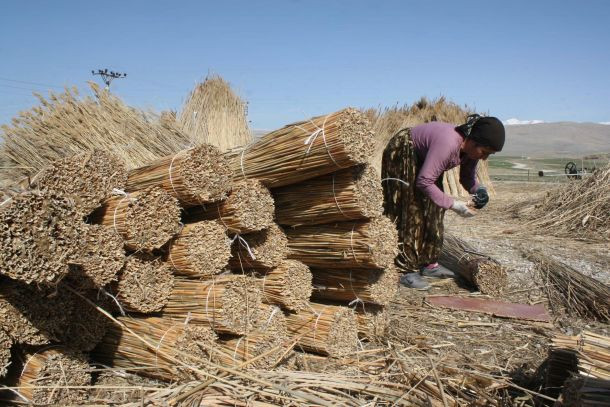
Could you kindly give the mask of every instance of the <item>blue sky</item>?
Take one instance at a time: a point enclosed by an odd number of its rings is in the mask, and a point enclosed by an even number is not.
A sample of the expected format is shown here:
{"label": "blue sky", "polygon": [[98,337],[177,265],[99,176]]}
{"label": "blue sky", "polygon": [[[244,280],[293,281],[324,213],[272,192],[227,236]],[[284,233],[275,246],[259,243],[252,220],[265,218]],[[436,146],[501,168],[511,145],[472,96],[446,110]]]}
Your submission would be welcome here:
{"label": "blue sky", "polygon": [[278,1],[104,1],[5,1],[0,6],[0,123],[6,123],[19,111],[35,104],[31,91],[60,90],[66,84],[83,88],[93,69],[105,68],[128,73],[128,77],[114,82],[111,89],[130,105],[157,110],[179,109],[194,84],[212,72],[228,80],[239,95],[249,101],[249,119],[254,129],[272,129],[303,118],[340,109],[346,106],[371,107],[410,103],[422,96],[434,98],[443,95],[452,100],[505,119],[610,122],[610,2],[606,1]]}

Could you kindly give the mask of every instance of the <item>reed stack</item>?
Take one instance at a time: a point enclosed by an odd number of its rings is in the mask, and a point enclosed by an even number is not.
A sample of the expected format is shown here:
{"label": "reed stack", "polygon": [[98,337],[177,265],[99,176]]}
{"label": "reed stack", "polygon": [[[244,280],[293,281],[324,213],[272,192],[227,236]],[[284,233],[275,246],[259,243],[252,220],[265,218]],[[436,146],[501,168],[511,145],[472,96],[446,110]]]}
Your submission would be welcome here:
{"label": "reed stack", "polygon": [[389,219],[383,216],[368,221],[342,222],[332,224],[305,226],[289,229],[286,232],[288,238],[289,258],[301,261],[311,267],[335,269],[364,268],[382,269],[391,265],[398,252],[398,238],[396,229]]}
{"label": "reed stack", "polygon": [[267,271],[260,270],[258,281],[262,292],[262,301],[267,304],[274,304],[290,311],[299,311],[307,307],[312,293],[312,274],[309,268],[304,264],[295,260],[284,260],[280,265]]}
{"label": "reed stack", "polygon": [[229,260],[229,267],[234,270],[255,269],[270,269],[279,266],[286,258],[288,254],[288,240],[283,229],[273,222],[267,229],[260,231],[239,236],[234,239],[232,246],[232,256]]}
{"label": "reed stack", "polygon": [[204,278],[220,273],[226,267],[231,256],[231,241],[227,235],[227,227],[215,220],[185,224],[179,234],[170,242],[166,261],[172,266],[175,274],[196,278]]}
{"label": "reed stack", "polygon": [[161,247],[180,231],[180,207],[177,200],[164,190],[158,187],[152,187],[144,190],[110,198],[97,210],[92,215],[89,221],[112,228],[123,237],[126,250],[143,251],[149,252]]}
{"label": "reed stack", "polygon": [[275,188],[296,183],[345,168],[367,162],[374,149],[374,138],[369,121],[364,114],[355,109],[349,108],[334,113],[291,124],[267,134],[257,141],[241,149],[227,153],[233,173],[235,178],[257,178],[270,188]]}
{"label": "reed stack", "polygon": [[232,190],[225,200],[207,204],[203,206],[199,206],[193,207],[186,211],[185,218],[187,222],[218,219],[230,232],[240,234],[254,232],[262,230],[268,227],[273,223],[274,213],[274,202],[270,192],[263,184],[256,180],[242,180],[234,183]]}
{"label": "reed stack", "polygon": [[383,211],[383,193],[379,174],[372,166],[360,165],[304,181],[298,184],[275,189],[272,191],[276,206],[275,213],[277,223],[284,225],[294,226],[320,224],[360,219],[368,219],[381,216]]}

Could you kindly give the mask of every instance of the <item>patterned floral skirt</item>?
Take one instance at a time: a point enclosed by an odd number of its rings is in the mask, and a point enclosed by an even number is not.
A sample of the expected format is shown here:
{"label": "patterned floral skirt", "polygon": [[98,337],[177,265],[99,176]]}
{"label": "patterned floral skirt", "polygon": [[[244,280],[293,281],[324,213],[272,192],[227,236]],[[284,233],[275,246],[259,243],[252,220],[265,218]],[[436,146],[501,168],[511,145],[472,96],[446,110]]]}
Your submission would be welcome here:
{"label": "patterned floral skirt", "polygon": [[[416,179],[419,169],[417,157],[411,139],[411,128],[401,130],[390,140],[383,153],[382,170],[384,197],[384,214],[394,222],[398,230],[400,253],[396,259],[396,264],[406,272],[417,272],[423,266],[437,261],[442,247],[444,230],[443,221],[445,210],[436,205],[421,191],[416,186]],[[442,190],[442,177],[435,183]],[[396,180],[397,179],[407,182],[408,186]]]}

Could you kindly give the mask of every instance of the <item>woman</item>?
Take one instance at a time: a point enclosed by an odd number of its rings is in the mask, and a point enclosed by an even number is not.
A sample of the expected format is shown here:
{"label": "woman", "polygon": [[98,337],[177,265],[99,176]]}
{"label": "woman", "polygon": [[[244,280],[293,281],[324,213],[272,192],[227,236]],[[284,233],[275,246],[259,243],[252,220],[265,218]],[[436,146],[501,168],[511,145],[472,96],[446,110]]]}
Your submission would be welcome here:
{"label": "woman", "polygon": [[[398,266],[408,273],[400,279],[403,284],[416,288],[427,288],[428,284],[420,277],[420,273],[429,277],[452,277],[452,273],[440,269],[437,262],[443,242],[443,218],[445,210],[450,209],[464,217],[475,216],[476,210],[484,207],[489,199],[486,189],[476,181],[476,166],[479,160],[502,150],[505,139],[504,125],[497,118],[471,115],[465,124],[455,127],[449,123],[432,122],[399,131],[389,142],[383,154],[382,173],[384,192],[384,213],[395,222],[398,229],[401,251],[396,260]],[[468,202],[457,200],[444,193],[442,189],[443,172],[460,165],[460,183],[474,198]],[[392,180],[406,180],[407,185]]]}

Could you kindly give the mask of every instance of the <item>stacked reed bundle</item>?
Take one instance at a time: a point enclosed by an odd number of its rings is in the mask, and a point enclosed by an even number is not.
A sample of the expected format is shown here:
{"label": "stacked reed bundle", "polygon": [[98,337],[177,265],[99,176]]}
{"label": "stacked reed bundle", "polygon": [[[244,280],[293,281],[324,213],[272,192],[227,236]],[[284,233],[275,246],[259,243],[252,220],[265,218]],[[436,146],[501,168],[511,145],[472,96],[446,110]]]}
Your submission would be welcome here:
{"label": "stacked reed bundle", "polygon": [[506,269],[497,261],[488,256],[478,252],[466,242],[453,235],[445,234],[443,242],[443,246],[440,254],[439,263],[453,271],[456,272],[470,284],[478,288],[481,293],[494,296],[498,296],[505,290],[508,285],[508,277]]}
{"label": "stacked reed bundle", "polygon": [[9,335],[13,342],[28,345],[43,345],[48,344],[53,340],[57,340],[56,336],[52,332],[52,320],[55,319],[53,313],[58,311],[53,308],[49,308],[45,314],[42,302],[36,294],[34,290],[24,285],[18,285],[9,281],[2,281],[0,284],[0,325],[5,332]]}
{"label": "stacked reed bundle", "polygon": [[0,273],[14,279],[29,283],[44,285],[55,284],[69,273],[68,261],[78,256],[80,251],[79,242],[84,232],[84,224],[79,220],[77,211],[70,200],[52,194],[48,195],[33,191],[20,194],[3,203],[0,207]]}
{"label": "stacked reed bundle", "polygon": [[579,336],[569,336],[558,334],[552,339],[551,352],[558,350],[567,350],[572,352],[577,358],[577,365],[578,373],[583,376],[601,379],[610,380],[610,338],[605,336],[588,331],[583,331]]}
{"label": "stacked reed bundle", "polygon": [[140,255],[133,255],[127,258],[124,268],[119,277],[119,281],[116,285],[116,296],[122,307],[126,310],[135,312],[148,313],[160,311],[168,301],[174,285],[174,277],[170,265],[164,262],[159,258],[150,256]]}
{"label": "stacked reed bundle", "polygon": [[526,258],[534,263],[538,278],[543,283],[550,305],[557,312],[564,310],[573,315],[588,319],[595,319],[605,322],[610,321],[610,287],[594,279],[583,274],[571,267],[539,252],[529,251],[525,253]]}
{"label": "stacked reed bundle", "polygon": [[386,308],[384,307],[371,304],[359,304],[355,307],[355,311],[358,325],[358,333],[359,337],[371,340],[379,338],[385,338],[389,324],[389,317]]}
{"label": "stacked reed bundle", "polygon": [[177,200],[161,188],[153,187],[141,191],[110,198],[97,210],[92,215],[89,221],[111,227],[123,237],[125,246],[128,250],[141,251],[151,251],[159,248],[180,231],[180,207]]}
{"label": "stacked reed bundle", "polygon": [[231,172],[226,159],[217,148],[210,145],[202,145],[155,160],[143,167],[129,171],[126,187],[126,191],[130,192],[139,191],[155,186],[160,187],[179,200],[183,207],[195,206],[222,199],[225,197],[231,186]]}
{"label": "stacked reed bundle", "polygon": [[212,327],[216,332],[230,334],[243,335],[251,331],[256,322],[261,302],[261,290],[251,277],[235,275],[222,275],[205,281],[177,278],[167,304],[163,310],[163,314],[169,317],[189,321],[194,324],[203,324]]}
{"label": "stacked reed bundle", "polygon": [[561,398],[555,405],[557,407],[610,407],[610,380],[597,379],[588,377],[573,376],[567,380],[564,384],[563,390]]}
{"label": "stacked reed bundle", "polygon": [[292,124],[270,133],[240,151],[229,153],[234,177],[257,178],[270,188],[274,188],[291,184],[366,162],[372,153],[374,146],[374,138],[368,119],[358,110],[348,108],[335,113]]}
{"label": "stacked reed bundle", "polygon": [[0,328],[0,378],[3,378],[7,373],[7,369],[11,362],[11,350],[13,342],[11,338],[4,330],[4,328]]}
{"label": "stacked reed bundle", "polygon": [[326,268],[372,268],[377,269],[389,267],[398,253],[398,237],[396,228],[388,218],[382,216],[369,221],[349,222],[343,222],[332,224],[299,227],[287,230],[289,253],[289,258],[299,260],[311,267]]}
{"label": "stacked reed bundle", "polygon": [[279,266],[286,259],[288,252],[288,240],[283,230],[273,222],[267,229],[257,232],[241,236],[235,239],[232,248],[232,256],[229,261],[229,267],[234,270],[255,269],[268,269]]}
{"label": "stacked reed bundle", "polygon": [[68,276],[68,280],[71,286],[83,290],[103,287],[109,283],[116,280],[117,275],[124,265],[125,260],[125,256],[123,248],[123,238],[111,228],[101,225],[85,225],[85,232],[80,243],[81,247],[81,254],[75,259],[70,262],[70,273]]}
{"label": "stacked reed bundle", "polygon": [[287,327],[290,334],[294,336],[297,341],[297,346],[307,351],[335,357],[345,356],[357,350],[358,339],[357,322],[353,310],[347,307],[309,303],[310,309],[304,310],[294,314],[290,314],[286,316]]}
{"label": "stacked reed bundle", "polygon": [[243,180],[234,183],[231,192],[226,200],[195,207],[186,211],[185,220],[188,222],[217,219],[230,231],[234,233],[248,233],[262,230],[268,227],[273,223],[274,207],[274,202],[270,192],[263,184],[256,180]]}
{"label": "stacked reed bundle", "polygon": [[[213,331],[208,327],[189,324],[156,317],[141,318],[119,317],[120,325],[114,324],[92,354],[94,359],[117,368],[132,370],[137,369],[138,374],[169,382],[182,381],[201,378],[194,369],[204,369],[210,357],[209,349],[213,348],[216,337]],[[140,338],[129,332],[127,328],[137,334]]]}
{"label": "stacked reed bundle", "polygon": [[226,233],[226,229],[219,221],[202,221],[184,225],[183,229],[171,242],[168,249],[167,261],[172,265],[175,274],[193,277],[208,277],[220,273],[227,264],[231,255],[231,242]]}
{"label": "stacked reed bundle", "polygon": [[81,405],[87,401],[87,390],[82,388],[70,388],[70,386],[89,386],[91,382],[90,368],[84,356],[60,347],[45,348],[38,352],[26,355],[26,361],[16,387],[18,392],[30,403],[37,405]]}
{"label": "stacked reed bundle", "polygon": [[53,162],[34,177],[32,185],[45,192],[60,196],[72,198],[80,215],[84,217],[100,206],[102,202],[111,196],[113,189],[120,189],[124,187],[127,177],[127,171],[124,162],[115,155],[105,151],[96,150],[78,154]]}
{"label": "stacked reed bundle", "polygon": [[350,168],[304,181],[298,184],[272,190],[276,208],[275,215],[278,224],[294,226],[329,223],[340,221],[379,217],[383,212],[383,193],[379,175],[373,167],[363,165]]}
{"label": "stacked reed bundle", "polygon": [[397,295],[399,274],[396,266],[392,265],[384,270],[351,269],[347,270],[317,269],[312,269],[313,279],[313,298],[316,299],[364,303],[369,303],[381,305],[387,305]]}
{"label": "stacked reed bundle", "polygon": [[258,281],[261,288],[263,302],[267,304],[276,304],[287,310],[294,311],[299,311],[303,309],[308,305],[310,297],[312,293],[312,275],[308,267],[304,264],[295,260],[285,260],[278,266],[265,272],[261,272]]}

